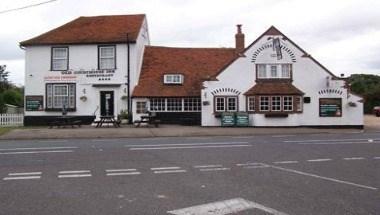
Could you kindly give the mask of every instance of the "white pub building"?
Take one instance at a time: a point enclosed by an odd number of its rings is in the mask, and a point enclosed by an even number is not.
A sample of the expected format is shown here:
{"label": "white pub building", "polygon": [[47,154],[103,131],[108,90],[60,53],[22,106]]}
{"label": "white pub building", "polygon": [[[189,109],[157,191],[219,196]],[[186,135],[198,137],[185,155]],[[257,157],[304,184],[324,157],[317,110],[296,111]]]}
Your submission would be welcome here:
{"label": "white pub building", "polygon": [[363,127],[363,109],[362,98],[351,93],[345,79],[337,77],[281,32],[272,26],[246,48],[240,24],[235,37],[236,41],[235,48],[185,48],[150,46],[146,17],[142,15],[81,17],[60,27],[27,41],[21,42],[26,51],[25,112],[25,125],[44,124],[62,114],[62,108],[67,109],[69,115],[75,116],[88,123],[103,115],[116,115],[124,110],[131,112],[134,121],[152,111],[162,123],[191,124],[206,126],[242,126],[265,127],[287,126],[338,127]]}

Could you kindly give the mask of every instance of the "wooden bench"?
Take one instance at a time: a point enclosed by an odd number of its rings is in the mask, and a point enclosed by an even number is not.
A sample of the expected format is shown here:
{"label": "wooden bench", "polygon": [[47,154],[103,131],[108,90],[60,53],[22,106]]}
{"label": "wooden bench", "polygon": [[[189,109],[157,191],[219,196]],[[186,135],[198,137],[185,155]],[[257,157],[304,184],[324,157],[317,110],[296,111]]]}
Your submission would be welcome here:
{"label": "wooden bench", "polygon": [[141,120],[136,120],[132,123],[136,126],[134,127],[140,127],[142,122],[143,123],[144,123],[148,125],[153,125],[157,128],[161,122],[161,121],[157,119],[145,120],[147,119],[143,119]]}

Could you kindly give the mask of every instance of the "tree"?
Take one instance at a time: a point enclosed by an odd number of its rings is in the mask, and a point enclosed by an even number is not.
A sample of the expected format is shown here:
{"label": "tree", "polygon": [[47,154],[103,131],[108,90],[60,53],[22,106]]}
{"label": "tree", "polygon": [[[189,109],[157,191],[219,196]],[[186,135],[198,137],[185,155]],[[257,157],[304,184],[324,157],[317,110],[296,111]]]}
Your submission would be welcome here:
{"label": "tree", "polygon": [[380,106],[380,76],[376,75],[362,74],[353,74],[349,79],[349,84],[350,82],[352,92],[353,92],[360,95],[364,98],[365,102],[364,103],[364,109],[365,113],[371,113],[374,106]]}
{"label": "tree", "polygon": [[9,81],[8,80],[9,73],[10,72],[6,71],[6,65],[0,65],[0,92],[1,94],[4,90],[9,89],[10,85]]}

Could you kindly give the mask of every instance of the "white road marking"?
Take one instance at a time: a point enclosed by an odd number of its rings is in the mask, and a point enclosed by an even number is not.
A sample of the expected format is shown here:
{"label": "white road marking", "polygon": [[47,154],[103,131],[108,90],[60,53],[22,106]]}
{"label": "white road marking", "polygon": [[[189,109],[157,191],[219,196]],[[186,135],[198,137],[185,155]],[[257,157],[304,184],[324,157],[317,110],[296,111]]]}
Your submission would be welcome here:
{"label": "white road marking", "polygon": [[222,165],[218,164],[214,165],[200,165],[192,166],[195,168],[209,168],[222,167]]}
{"label": "white road marking", "polygon": [[86,177],[90,177],[93,175],[89,174],[71,174],[67,175],[58,175],[58,178],[77,178]]}
{"label": "white road marking", "polygon": [[199,170],[203,172],[212,171],[226,171],[231,169],[229,168],[203,168],[205,169],[201,169]]}
{"label": "white road marking", "polygon": [[0,153],[0,155],[7,155],[24,154],[34,154],[51,153],[69,153],[74,151],[72,150],[56,150],[54,151],[34,151],[18,152],[6,152]]}
{"label": "white road marking", "polygon": [[157,167],[153,168],[149,168],[152,170],[169,170],[180,169],[180,167]]}
{"label": "white road marking", "polygon": [[316,159],[306,160],[309,162],[322,162],[329,161],[333,160],[328,158],[325,158],[321,159]]}
{"label": "white road marking", "polygon": [[115,172],[113,173],[108,173],[105,175],[110,176],[117,176],[132,175],[138,175],[142,173],[140,172]]}
{"label": "white road marking", "polygon": [[209,143],[190,143],[172,144],[141,144],[129,145],[125,145],[125,147],[157,147],[174,146],[193,146],[210,145],[223,145],[240,144],[246,144],[249,142],[211,142]]}
{"label": "white road marking", "polygon": [[41,140],[37,142],[41,143],[57,143],[68,142],[68,140]]}
{"label": "white road marking", "polygon": [[380,143],[380,142],[376,141],[378,142],[365,142],[361,141],[363,142],[322,142],[306,143],[297,143],[300,145],[336,145],[343,144],[341,145],[348,144],[359,144],[374,143]]}
{"label": "white road marking", "polygon": [[[322,139],[314,140],[290,140],[284,141],[282,142],[292,143],[296,143],[313,142],[337,142],[354,141],[368,141],[369,139],[367,138],[365,139],[330,139],[326,140]],[[380,139],[372,139],[375,140],[380,140]]]}
{"label": "white road marking", "polygon": [[304,172],[291,169],[280,167],[278,166],[268,165],[273,168],[284,171],[301,175],[317,178],[321,179],[338,183],[343,184],[349,185],[357,187],[362,188],[373,190],[377,190],[378,188],[373,187],[359,184],[354,183],[337,179],[331,178],[309,173]]}
{"label": "white road marking", "polygon": [[250,201],[240,198],[233,199],[222,201],[205,204],[190,207],[186,208],[169,211],[166,212],[173,215],[221,215],[234,214],[239,212],[248,210],[253,209],[257,209],[268,213],[274,215],[287,215],[287,214],[254,202]]}
{"label": "white road marking", "polygon": [[249,139],[254,137],[252,136],[240,136],[236,137],[230,137],[233,139]]}
{"label": "white road marking", "polygon": [[125,172],[132,171],[136,171],[136,169],[109,169],[104,171],[109,172]]}
{"label": "white road marking", "polygon": [[43,173],[41,172],[23,172],[21,173],[10,173],[7,175],[12,176],[18,176],[33,175],[40,175]]}
{"label": "white road marking", "polygon": [[373,157],[373,159],[380,159],[380,157]]}
{"label": "white road marking", "polygon": [[242,168],[246,169],[250,169],[263,168],[267,168],[270,166],[265,166],[261,165],[263,166],[245,166]]}
{"label": "white road marking", "polygon": [[71,171],[59,171],[59,174],[69,174],[84,173],[88,173],[91,171],[89,170],[75,170]]}
{"label": "white road marking", "polygon": [[348,158],[343,158],[343,160],[363,160],[366,158],[362,157],[352,157]]}
{"label": "white road marking", "polygon": [[20,180],[35,179],[39,179],[42,177],[40,176],[21,176],[19,177],[6,177],[2,179],[5,180]]}
{"label": "white road marking", "polygon": [[200,140],[207,139],[211,139],[211,137],[186,137],[186,139],[191,139]]}
{"label": "white road marking", "polygon": [[239,163],[235,165],[238,166],[244,166],[257,165],[261,165],[261,163]]}
{"label": "white road marking", "polygon": [[193,146],[175,147],[161,147],[143,148],[130,148],[129,150],[162,150],[179,149],[190,149],[207,148],[226,148],[243,147],[250,147],[253,145],[221,145],[219,146]]}
{"label": "white road marking", "polygon": [[297,135],[274,135],[271,137],[292,137]]}
{"label": "white road marking", "polygon": [[279,164],[291,164],[298,163],[298,161],[277,161],[272,163]]}
{"label": "white road marking", "polygon": [[174,173],[183,173],[188,171],[184,170],[178,169],[180,170],[166,170],[154,171],[155,174],[159,174]]}
{"label": "white road marking", "polygon": [[39,150],[54,149],[75,149],[79,147],[37,147],[35,148],[12,148],[0,149],[0,151],[15,151],[30,150]]}

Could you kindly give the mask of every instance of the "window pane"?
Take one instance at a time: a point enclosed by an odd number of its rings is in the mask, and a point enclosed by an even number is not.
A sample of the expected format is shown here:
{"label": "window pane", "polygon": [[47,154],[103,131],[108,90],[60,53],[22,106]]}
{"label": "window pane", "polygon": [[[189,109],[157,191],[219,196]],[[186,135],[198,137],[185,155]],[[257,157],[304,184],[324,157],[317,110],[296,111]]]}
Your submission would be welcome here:
{"label": "window pane", "polygon": [[100,57],[103,58],[114,58],[114,47],[100,47]]}
{"label": "window pane", "polygon": [[278,74],[277,73],[277,65],[272,65],[270,66],[271,70],[271,78],[277,78]]}
{"label": "window pane", "polygon": [[167,111],[182,111],[182,99],[180,98],[167,98]]}
{"label": "window pane", "polygon": [[260,111],[269,111],[269,97],[260,97]]}
{"label": "window pane", "polygon": [[115,63],[113,58],[111,59],[106,58],[104,59],[100,59],[100,69],[113,69],[115,68],[115,64],[113,63]]}
{"label": "window pane", "polygon": [[159,111],[165,111],[165,99],[163,98],[152,98],[150,101],[150,111],[154,112]]}
{"label": "window pane", "polygon": [[52,70],[66,70],[68,67],[68,48],[52,48]]}
{"label": "window pane", "polygon": [[223,97],[216,97],[216,111],[225,111],[225,98]]}
{"label": "window pane", "polygon": [[282,78],[290,78],[290,64],[283,64],[282,67]]}
{"label": "window pane", "polygon": [[261,78],[265,78],[267,77],[266,72],[266,65],[262,64],[260,64],[257,66],[258,72],[258,77]]}
{"label": "window pane", "polygon": [[283,103],[284,111],[293,111],[293,97],[291,96],[284,96],[283,99]]}
{"label": "window pane", "polygon": [[136,102],[136,113],[140,114],[145,113],[146,113],[146,102]]}
{"label": "window pane", "polygon": [[271,105],[271,110],[274,111],[281,111],[281,97],[279,96],[274,96],[273,98],[272,96]]}
{"label": "window pane", "polygon": [[67,53],[68,49],[66,48],[53,48],[53,59],[67,59]]}
{"label": "window pane", "polygon": [[302,112],[303,108],[303,101],[302,97],[298,96],[294,99],[296,99],[295,103],[296,101],[296,109],[297,111]]}
{"label": "window pane", "polygon": [[230,111],[237,111],[237,98],[235,97],[230,97],[228,98],[227,99],[227,104],[228,102],[227,110]]}
{"label": "window pane", "polygon": [[200,98],[185,98],[184,101],[184,111],[200,111],[201,109],[201,103]]}
{"label": "window pane", "polygon": [[254,111],[255,109],[255,97],[249,97],[248,100],[248,111]]}
{"label": "window pane", "polygon": [[100,47],[99,49],[100,53],[99,54],[99,69],[113,69],[116,67],[115,64],[115,47],[111,46],[109,47]]}

